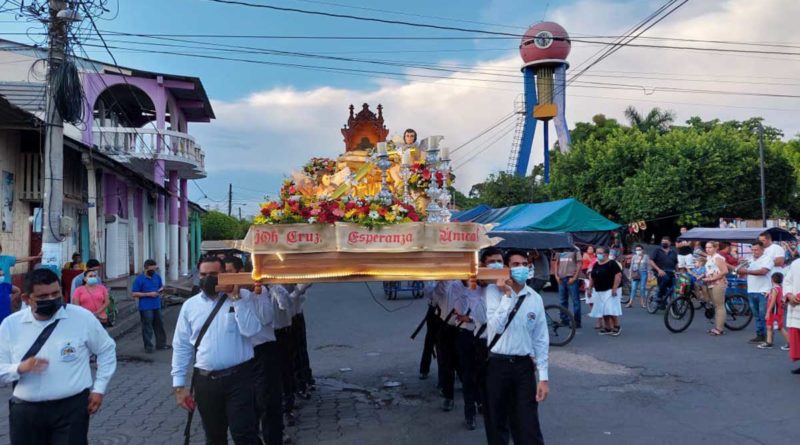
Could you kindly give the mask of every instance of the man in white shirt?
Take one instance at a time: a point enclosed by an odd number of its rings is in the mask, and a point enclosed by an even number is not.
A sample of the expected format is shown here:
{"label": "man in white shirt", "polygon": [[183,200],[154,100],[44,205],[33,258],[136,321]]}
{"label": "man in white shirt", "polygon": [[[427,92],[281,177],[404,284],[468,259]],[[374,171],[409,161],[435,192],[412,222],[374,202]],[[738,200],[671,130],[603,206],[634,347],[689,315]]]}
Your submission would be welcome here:
{"label": "man in white shirt", "polygon": [[776,272],[782,272],[785,264],[785,250],[778,244],[772,242],[772,237],[769,232],[765,232],[759,235],[759,240],[762,244],[764,248],[764,255],[772,260],[773,264],[770,271],[770,276]]}
{"label": "man in white shirt", "polygon": [[756,319],[755,325],[756,331],[756,336],[748,342],[752,344],[759,344],[766,341],[766,320],[767,296],[770,291],[772,286],[770,278],[772,269],[774,266],[774,259],[765,254],[763,243],[757,240],[752,246],[753,257],[746,268],[743,267],[739,269],[739,274],[747,277],[747,291],[751,309],[755,315]]}
{"label": "man in white shirt", "polygon": [[[88,443],[89,416],[97,412],[101,405],[108,384],[116,368],[115,344],[93,314],[82,307],[63,304],[63,293],[58,276],[49,269],[39,269],[28,273],[23,300],[30,306],[7,317],[0,326],[0,382],[15,384],[9,405],[10,441],[12,445],[42,445],[59,444],[80,445]],[[97,355],[97,372],[93,383],[90,364],[91,354]],[[40,336],[45,329],[51,334],[46,337]]]}
{"label": "man in white shirt", "polygon": [[538,418],[538,403],[545,400],[549,393],[548,376],[549,336],[543,302],[540,295],[525,285],[528,266],[527,256],[524,251],[512,250],[506,253],[505,262],[511,273],[511,280],[498,280],[497,284],[488,286],[486,292],[487,322],[487,337],[489,341],[489,361],[487,371],[487,393],[493,443],[508,443],[509,433],[515,444],[544,444]]}
{"label": "man in white shirt", "polygon": [[[280,358],[274,330],[274,311],[271,293],[278,292],[286,293],[285,298],[289,298],[283,286],[268,286],[264,285],[259,287],[253,292],[247,289],[240,289],[239,294],[247,296],[261,324],[261,330],[249,339],[254,347],[256,398],[258,416],[260,423],[262,440],[265,445],[282,445],[284,441],[284,429],[282,411],[282,384]],[[240,273],[243,269],[243,262],[237,257],[229,256],[224,259],[226,273]]]}
{"label": "man in white shirt", "polygon": [[[175,330],[173,342],[172,373],[177,403],[189,412],[194,410],[195,400],[201,417],[206,436],[206,443],[210,445],[227,444],[228,428],[236,445],[259,445],[257,420],[256,416],[253,360],[254,352],[249,338],[261,331],[261,323],[253,310],[249,295],[239,294],[237,286],[222,292],[218,291],[218,277],[225,269],[223,261],[214,256],[203,256],[198,263],[201,292],[187,300],[182,306]],[[200,331],[216,307],[219,307],[198,347],[197,342]],[[193,380],[194,398],[187,387],[187,371],[194,358]]]}

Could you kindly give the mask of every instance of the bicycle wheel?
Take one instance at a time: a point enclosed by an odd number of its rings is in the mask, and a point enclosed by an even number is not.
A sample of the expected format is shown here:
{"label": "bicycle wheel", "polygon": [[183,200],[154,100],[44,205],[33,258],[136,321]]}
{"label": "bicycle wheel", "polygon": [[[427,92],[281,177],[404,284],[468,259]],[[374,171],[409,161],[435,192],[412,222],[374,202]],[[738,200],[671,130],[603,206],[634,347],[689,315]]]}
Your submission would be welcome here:
{"label": "bicycle wheel", "polygon": [[574,338],[576,331],[576,326],[574,316],[568,309],[563,306],[555,304],[545,305],[545,312],[549,333],[550,346],[563,346],[567,344]]}
{"label": "bicycle wheel", "polygon": [[[623,287],[620,300],[621,304],[624,305],[628,304],[631,300],[631,297],[630,286],[626,287]],[[627,288],[627,292],[626,294],[626,290]]]}
{"label": "bicycle wheel", "polygon": [[422,298],[424,294],[424,283],[421,281],[412,281],[411,284],[412,292],[412,296],[417,299]]}
{"label": "bicycle wheel", "polygon": [[648,289],[646,301],[646,309],[648,313],[653,314],[657,313],[659,307],[659,303],[657,298],[658,294],[658,287]]}
{"label": "bicycle wheel", "polygon": [[754,316],[750,308],[748,298],[742,294],[734,294],[725,296],[725,305],[726,313],[725,328],[735,331],[741,330],[748,326]]}
{"label": "bicycle wheel", "polygon": [[686,297],[679,297],[670,303],[664,313],[664,323],[668,330],[674,333],[679,333],[684,331],[689,327],[693,320],[694,314],[694,307],[690,298]]}

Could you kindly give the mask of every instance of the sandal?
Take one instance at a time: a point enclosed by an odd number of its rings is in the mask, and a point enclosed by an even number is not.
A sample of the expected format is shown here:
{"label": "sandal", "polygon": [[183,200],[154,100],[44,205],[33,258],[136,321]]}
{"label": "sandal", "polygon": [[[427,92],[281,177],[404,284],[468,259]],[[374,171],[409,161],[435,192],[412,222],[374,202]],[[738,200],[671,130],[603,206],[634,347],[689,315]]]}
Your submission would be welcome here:
{"label": "sandal", "polygon": [[720,331],[715,328],[713,328],[708,331],[708,333],[709,335],[714,336],[719,336],[724,335],[724,331]]}

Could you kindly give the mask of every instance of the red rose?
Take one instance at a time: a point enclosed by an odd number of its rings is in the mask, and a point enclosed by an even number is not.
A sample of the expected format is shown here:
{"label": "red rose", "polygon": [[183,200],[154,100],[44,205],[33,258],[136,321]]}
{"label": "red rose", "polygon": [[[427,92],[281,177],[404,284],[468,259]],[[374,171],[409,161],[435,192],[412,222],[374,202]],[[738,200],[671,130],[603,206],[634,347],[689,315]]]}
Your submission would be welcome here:
{"label": "red rose", "polygon": [[422,171],[422,178],[425,180],[430,180],[431,178],[431,174],[430,170],[426,170],[428,169]]}

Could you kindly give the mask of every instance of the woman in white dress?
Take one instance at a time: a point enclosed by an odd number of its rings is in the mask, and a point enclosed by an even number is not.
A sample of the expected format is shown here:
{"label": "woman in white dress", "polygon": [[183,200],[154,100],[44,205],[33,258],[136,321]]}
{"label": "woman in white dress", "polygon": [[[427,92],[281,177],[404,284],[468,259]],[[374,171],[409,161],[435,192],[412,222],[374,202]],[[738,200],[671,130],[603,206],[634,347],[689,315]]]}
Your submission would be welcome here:
{"label": "woman in white dress", "polygon": [[622,270],[617,262],[609,259],[606,249],[599,246],[596,250],[597,254],[597,261],[590,274],[590,285],[593,291],[593,305],[590,317],[602,319],[600,334],[617,336],[621,333],[619,318],[622,314],[622,308],[620,298],[617,292],[622,280]]}

